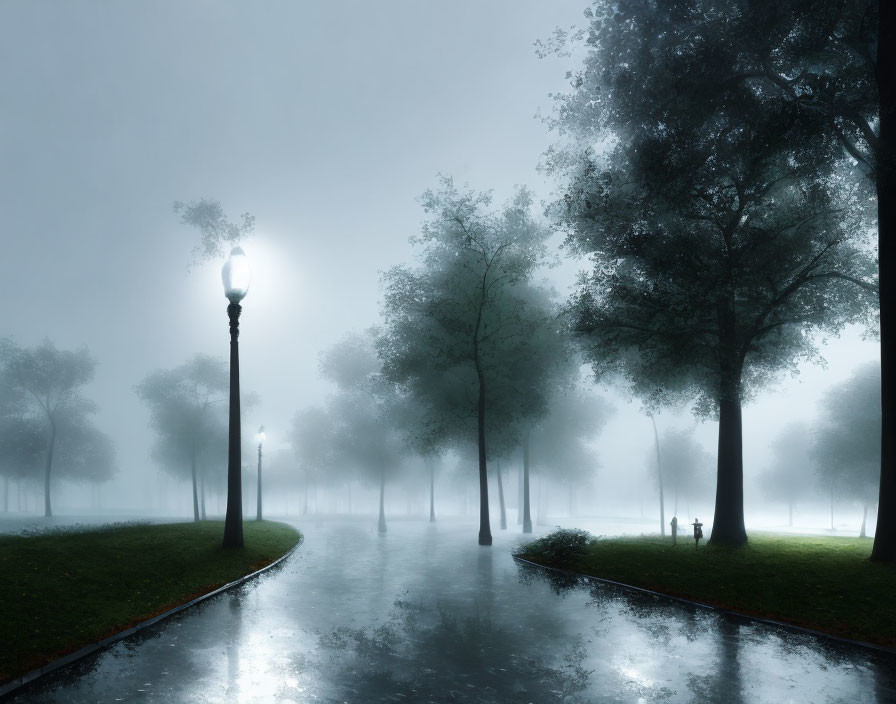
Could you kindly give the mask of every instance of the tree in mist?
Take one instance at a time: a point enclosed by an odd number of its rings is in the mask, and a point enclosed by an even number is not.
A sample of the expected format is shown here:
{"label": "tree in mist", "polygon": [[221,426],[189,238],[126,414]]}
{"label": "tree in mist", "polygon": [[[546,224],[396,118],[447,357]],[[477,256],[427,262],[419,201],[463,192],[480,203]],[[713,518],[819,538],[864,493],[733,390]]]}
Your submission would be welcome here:
{"label": "tree in mist", "polygon": [[4,512],[8,511],[9,493],[9,483],[12,478],[20,488],[22,483],[35,480],[38,476],[42,457],[45,450],[45,433],[41,421],[29,412],[29,405],[23,389],[8,386],[7,380],[0,375],[0,474],[4,479]]}
{"label": "tree in mist", "polygon": [[[114,459],[110,440],[92,425],[90,417],[96,410],[96,406],[82,395],[81,389],[93,379],[96,363],[86,349],[74,351],[58,350],[49,339],[34,348],[20,348],[9,340],[3,340],[0,349],[2,387],[12,393],[19,420],[16,424],[17,430],[30,436],[21,440],[29,446],[34,439],[35,425],[39,425],[43,435],[43,473],[45,516],[52,516],[50,488],[54,470],[63,471],[72,478],[79,477],[101,479],[108,478],[114,470]],[[58,454],[60,448],[65,448],[64,461],[60,464]],[[85,457],[72,457],[76,447],[83,452]]]}
{"label": "tree in mist", "polygon": [[303,514],[308,512],[308,495],[310,486],[320,480],[325,474],[330,475],[339,468],[335,467],[334,459],[336,455],[335,447],[340,440],[336,435],[335,420],[326,408],[315,406],[299,410],[293,418],[290,433],[290,441],[293,453],[298,463],[298,467],[303,485]]}
{"label": "tree in mist", "polygon": [[[713,456],[702,447],[692,430],[668,428],[664,431],[659,442],[662,464],[663,477],[667,491],[672,493],[673,507],[673,515],[677,516],[680,499],[683,498],[689,502],[706,495],[711,487]],[[655,458],[651,456],[650,465],[655,464]]]}
{"label": "tree in mist", "polygon": [[[509,376],[502,352],[512,349],[524,358],[534,326],[528,315],[534,309],[521,290],[543,258],[547,231],[531,217],[531,195],[521,188],[500,213],[491,210],[491,194],[458,190],[451,179],[443,177],[439,191],[427,191],[422,198],[423,210],[431,216],[413,242],[421,249],[421,268],[394,267],[384,275],[385,294],[384,311],[386,326],[379,349],[387,377],[402,384],[406,390],[430,408],[444,407],[444,399],[433,394],[433,387],[425,382],[435,371],[445,382],[438,387],[454,389],[452,403],[458,403],[459,416],[475,416],[480,496],[479,544],[490,545],[492,541],[489,516],[486,430],[488,410],[494,386]],[[513,377],[510,382],[522,385],[531,381]]]}
{"label": "tree in mist", "polygon": [[[845,498],[859,502],[864,507],[860,534],[864,538],[868,507],[874,505],[878,497],[880,465],[881,404],[880,365],[876,362],[870,362],[855,369],[850,378],[828,390],[823,399],[820,421],[816,428],[812,452],[817,465],[820,482],[833,494],[837,491]],[[833,528],[833,505],[831,523]]]}
{"label": "tree in mist", "polygon": [[338,391],[329,401],[328,408],[333,423],[335,463],[360,469],[363,478],[377,482],[379,486],[379,508],[378,529],[381,534],[387,531],[384,502],[386,481],[400,471],[402,459],[407,452],[407,446],[397,427],[393,408],[397,401],[397,389],[381,375],[382,364],[377,355],[375,344],[377,331],[374,327],[363,334],[349,334],[326,351],[321,358],[321,371],[326,378],[336,384]]}
{"label": "tree in mist", "polygon": [[[612,405],[595,394],[570,383],[556,386],[550,399],[547,414],[533,426],[529,434],[529,466],[544,479],[550,479],[552,484],[565,484],[569,492],[569,509],[571,515],[573,507],[573,494],[576,487],[592,482],[599,467],[599,460],[592,445],[613,413]],[[578,374],[578,365],[570,365],[567,370],[571,374]],[[527,467],[524,467],[524,482]]]}
{"label": "tree in mist", "polygon": [[597,373],[621,372],[651,407],[694,396],[696,413],[719,417],[716,500],[711,542],[738,545],[747,541],[743,515],[742,403],[777,373],[817,354],[811,331],[835,331],[870,314],[877,288],[864,211],[866,184],[851,170],[836,133],[823,125],[829,117],[805,109],[742,75],[764,68],[747,49],[751,37],[776,46],[788,43],[787,34],[768,34],[751,7],[734,0],[697,0],[669,4],[629,0],[590,11],[589,56],[573,80],[574,91],[559,104],[558,125],[570,139],[548,155],[548,166],[566,178],[565,192],[556,212],[568,230],[568,248],[593,257],[594,269],[582,279],[569,307],[574,329],[580,334]]}
{"label": "tree in mist", "polygon": [[793,508],[799,498],[806,495],[815,478],[816,465],[811,455],[811,437],[809,429],[804,422],[793,422],[783,427],[771,443],[771,462],[769,468],[760,475],[759,482],[765,496],[772,501],[784,501],[788,507],[788,525],[793,526]]}
{"label": "tree in mist", "polygon": [[175,476],[187,476],[191,479],[194,522],[204,518],[205,484],[206,472],[202,471],[203,465],[223,459],[226,467],[227,427],[226,402],[229,385],[228,371],[221,360],[198,353],[189,361],[173,369],[152,371],[134,390],[150,410],[151,424],[157,436],[152,452],[154,459]]}
{"label": "tree in mist", "polygon": [[202,262],[224,257],[228,246],[235,246],[254,233],[255,217],[247,212],[241,215],[239,221],[231,221],[226,218],[221,203],[216,200],[203,198],[189,203],[174,201],[173,211],[180,216],[182,224],[189,226],[199,231],[201,239],[192,251],[195,261]]}

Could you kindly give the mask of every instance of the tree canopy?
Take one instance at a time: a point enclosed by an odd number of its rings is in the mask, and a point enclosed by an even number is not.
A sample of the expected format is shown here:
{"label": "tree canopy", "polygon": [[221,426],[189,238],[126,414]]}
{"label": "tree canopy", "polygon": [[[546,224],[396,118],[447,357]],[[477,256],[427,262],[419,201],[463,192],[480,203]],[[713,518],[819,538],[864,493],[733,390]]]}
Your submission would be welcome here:
{"label": "tree canopy", "polygon": [[192,251],[195,261],[202,262],[222,257],[226,254],[226,246],[238,244],[254,232],[255,217],[247,212],[242,214],[239,221],[228,221],[220,201],[204,198],[197,201],[186,203],[176,200],[173,205],[173,211],[180,216],[182,223],[199,231],[201,239]]}

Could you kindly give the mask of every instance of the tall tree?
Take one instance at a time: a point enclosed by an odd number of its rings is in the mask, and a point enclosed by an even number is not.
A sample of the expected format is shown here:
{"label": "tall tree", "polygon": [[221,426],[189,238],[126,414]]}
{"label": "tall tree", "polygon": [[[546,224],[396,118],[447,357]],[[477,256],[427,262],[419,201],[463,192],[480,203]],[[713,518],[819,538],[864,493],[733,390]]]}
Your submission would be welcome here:
{"label": "tall tree", "polygon": [[768,33],[761,19],[771,6],[728,0],[697,0],[659,4],[646,0],[625,0],[589,11],[591,52],[574,80],[574,92],[561,103],[558,122],[571,140],[548,155],[548,165],[568,179],[557,213],[569,230],[568,243],[573,250],[594,257],[594,270],[582,280],[570,307],[574,327],[583,335],[597,372],[615,370],[630,378],[634,390],[655,406],[677,397],[697,397],[696,412],[719,417],[716,500],[711,542],[738,545],[747,541],[743,515],[742,403],[776,373],[817,354],[811,331],[835,331],[870,314],[877,291],[875,264],[865,235],[864,183],[851,172],[836,132],[825,128],[828,117],[805,110],[746,76],[762,67],[748,48],[752,41],[787,43],[787,33]]}
{"label": "tall tree", "polygon": [[[434,386],[426,381],[435,372],[443,381],[437,388],[450,390],[450,403],[455,404],[457,419],[475,417],[480,499],[479,545],[492,544],[488,501],[487,432],[489,407],[504,398],[494,390],[504,379],[519,385],[523,379],[510,377],[502,353],[512,349],[524,359],[535,321],[530,312],[538,318],[530,297],[520,293],[544,255],[547,232],[531,215],[531,195],[521,188],[500,213],[491,210],[491,194],[458,190],[451,179],[443,177],[439,191],[427,191],[422,198],[423,209],[431,216],[414,242],[421,250],[422,266],[416,270],[399,266],[384,274],[386,290],[384,309],[386,328],[379,348],[387,377],[401,383],[426,406],[433,409],[445,409],[446,397],[433,395]],[[435,411],[432,415],[442,421],[447,414]],[[517,407],[516,413],[527,413],[528,409]]]}
{"label": "tall tree", "polygon": [[303,485],[303,512],[308,513],[308,496],[311,485],[319,481],[323,476],[339,469],[335,466],[336,446],[340,440],[336,434],[335,420],[327,408],[315,406],[299,410],[293,418],[290,434],[291,447],[297,462]]}
{"label": "tall tree", "polygon": [[876,503],[880,481],[880,445],[878,441],[881,429],[880,397],[881,393],[880,366],[877,362],[870,362],[855,369],[851,377],[845,381],[832,387],[824,396],[820,421],[816,430],[812,453],[817,463],[819,476],[824,486],[840,492],[844,497],[859,502],[864,509],[860,533],[864,538],[868,508]]}
{"label": "tall tree", "polygon": [[158,437],[153,449],[153,457],[173,475],[182,476],[187,472],[191,481],[194,521],[199,521],[204,512],[200,510],[200,499],[204,503],[204,491],[200,491],[204,478],[200,468],[204,456],[221,456],[222,448],[226,448],[226,403],[228,384],[228,373],[222,361],[199,353],[187,362],[171,370],[158,370],[150,374],[135,388],[135,392],[150,410],[152,425]]}
{"label": "tall tree", "polygon": [[374,327],[363,334],[349,334],[326,351],[321,358],[321,370],[325,377],[336,384],[339,391],[330,399],[329,412],[334,424],[336,463],[360,469],[363,477],[376,481],[379,486],[379,506],[378,529],[380,533],[388,532],[385,517],[385,488],[388,479],[396,474],[407,451],[407,444],[401,434],[393,410],[398,403],[397,389],[381,375],[382,364],[376,353],[375,340],[379,332]]}
{"label": "tall tree", "polygon": [[[573,357],[573,364],[568,365],[565,371],[567,378],[555,378],[551,385],[553,389],[546,414],[531,427],[529,460],[532,470],[543,478],[552,480],[552,484],[566,484],[569,493],[570,513],[572,512],[572,496],[575,488],[593,481],[600,464],[593,444],[614,411],[613,407],[592,389],[586,390],[576,383],[579,370],[578,360]],[[527,507],[523,505],[523,512],[527,513]]]}
{"label": "tall tree", "polygon": [[[43,468],[45,516],[52,516],[51,497],[51,478],[56,465],[54,461],[60,441],[74,447],[88,439],[92,448],[101,453],[111,453],[111,442],[90,424],[89,415],[95,412],[95,405],[82,395],[81,389],[93,379],[96,363],[86,349],[74,351],[58,350],[49,339],[34,348],[20,348],[9,340],[4,340],[1,349],[3,386],[18,395],[24,406],[25,415],[41,425],[44,437]],[[80,471],[90,471],[91,467],[68,458],[66,465],[75,475]],[[107,454],[108,464],[102,476],[113,470],[111,456]]]}
{"label": "tall tree", "polygon": [[660,439],[659,445],[661,449],[663,476],[668,490],[672,492],[673,515],[678,515],[679,500],[683,497],[690,501],[707,495],[711,487],[713,457],[696,439],[692,430],[668,428],[664,431]]}
{"label": "tall tree", "polygon": [[811,434],[805,422],[792,422],[783,427],[771,443],[771,462],[769,468],[761,474],[759,482],[765,495],[771,500],[784,501],[788,507],[788,525],[793,526],[793,509],[796,502],[801,496],[805,496],[812,484],[816,466],[811,454]]}

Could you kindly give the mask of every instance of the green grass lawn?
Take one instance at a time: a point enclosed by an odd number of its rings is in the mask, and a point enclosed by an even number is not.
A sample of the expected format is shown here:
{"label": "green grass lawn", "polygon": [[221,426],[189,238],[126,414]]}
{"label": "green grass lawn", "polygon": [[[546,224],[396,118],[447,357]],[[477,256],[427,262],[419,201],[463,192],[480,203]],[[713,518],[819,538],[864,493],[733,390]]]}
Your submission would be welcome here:
{"label": "green grass lawn", "polygon": [[302,536],[293,528],[281,523],[244,521],[244,549],[222,550],[223,522],[205,522],[156,525],[122,525],[87,531],[58,531],[30,536],[0,536],[0,683],[168,610],[275,561],[296,544]]}
{"label": "green grass lawn", "polygon": [[896,648],[896,565],[869,562],[872,538],[811,537],[750,533],[748,545],[741,548],[725,548],[701,543],[700,549],[695,551],[693,539],[680,539],[674,548],[670,539],[645,537],[591,540],[582,552],[554,548],[543,539],[522,547],[517,555],[533,561],[717,606],[731,611],[781,621],[843,637]]}

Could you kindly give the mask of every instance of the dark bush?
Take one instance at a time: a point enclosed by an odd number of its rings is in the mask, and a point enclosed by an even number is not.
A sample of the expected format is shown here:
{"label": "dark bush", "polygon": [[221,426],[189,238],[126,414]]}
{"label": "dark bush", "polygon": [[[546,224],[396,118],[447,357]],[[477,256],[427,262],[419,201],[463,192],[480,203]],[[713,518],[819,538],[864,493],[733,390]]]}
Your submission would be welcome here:
{"label": "dark bush", "polygon": [[555,563],[565,563],[577,556],[587,552],[588,546],[594,539],[588,532],[580,529],[558,529],[522,548],[525,553],[536,554],[548,562]]}

